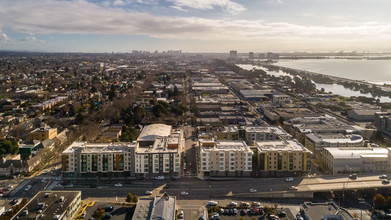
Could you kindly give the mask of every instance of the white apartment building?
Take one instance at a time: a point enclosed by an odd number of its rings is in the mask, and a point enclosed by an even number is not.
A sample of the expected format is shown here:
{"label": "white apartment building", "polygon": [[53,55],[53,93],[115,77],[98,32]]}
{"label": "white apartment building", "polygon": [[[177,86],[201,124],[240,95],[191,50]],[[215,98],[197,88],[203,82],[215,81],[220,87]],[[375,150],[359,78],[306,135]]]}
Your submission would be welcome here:
{"label": "white apartment building", "polygon": [[62,172],[64,177],[90,177],[99,176],[103,177],[118,176],[135,176],[134,161],[135,161],[134,156],[135,143],[97,143],[75,142],[64,151],[63,151],[61,156],[62,164]]}

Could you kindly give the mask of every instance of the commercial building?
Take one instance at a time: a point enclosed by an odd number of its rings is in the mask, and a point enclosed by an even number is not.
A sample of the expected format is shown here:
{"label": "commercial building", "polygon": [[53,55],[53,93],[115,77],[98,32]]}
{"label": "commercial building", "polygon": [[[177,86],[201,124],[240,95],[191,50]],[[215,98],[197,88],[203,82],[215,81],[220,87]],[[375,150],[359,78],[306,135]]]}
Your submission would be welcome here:
{"label": "commercial building", "polygon": [[183,131],[180,129],[172,129],[171,126],[163,124],[153,124],[144,127],[141,132],[137,140],[135,154],[135,164],[136,174],[140,176],[158,176],[162,175],[174,177],[180,177],[181,173],[181,154],[184,148],[184,144]]}
{"label": "commercial building", "polygon": [[146,198],[142,198],[138,201],[132,220],[158,219],[171,220],[175,220],[176,218],[175,214],[176,212],[176,197],[170,196],[166,193],[162,194],[164,195],[159,196],[155,196],[155,198],[154,199]]}
{"label": "commercial building", "polygon": [[96,176],[103,177],[127,177],[135,175],[135,143],[97,143],[75,142],[64,151],[63,151],[61,156],[62,162],[62,172],[64,177],[92,177]]}
{"label": "commercial building", "polygon": [[81,191],[40,191],[22,208],[20,210],[12,219],[17,219],[21,220],[28,219],[46,219],[69,220],[74,219],[75,215],[77,211],[81,205]]}
{"label": "commercial building", "polygon": [[254,164],[254,171],[255,175],[266,176],[276,176],[299,175],[304,175],[308,173],[311,169],[310,161],[312,153],[302,145],[295,140],[273,140],[271,141],[259,141],[255,142],[255,148],[257,153],[256,164]]}
{"label": "commercial building", "polygon": [[389,137],[391,137],[391,113],[385,112],[378,112],[376,113],[375,114],[375,125],[377,129],[381,131]]}
{"label": "commercial building", "polygon": [[306,135],[310,133],[323,134],[361,134],[361,131],[356,127],[345,123],[331,116],[325,115],[326,116],[314,117],[300,117],[292,119],[284,123],[284,127],[291,135],[302,143],[306,142],[305,141]]}
{"label": "commercial building", "polygon": [[306,135],[305,142],[305,147],[315,153],[320,152],[323,148],[330,147],[363,147],[364,143],[364,139],[362,136],[355,134],[350,135],[340,134],[317,134],[311,133]]}
{"label": "commercial building", "polygon": [[375,113],[378,112],[382,112],[382,108],[375,105],[358,102],[347,102],[347,105],[351,106],[352,109],[347,112],[348,117],[353,120],[355,121],[366,122],[373,122],[375,118]]}
{"label": "commercial building", "polygon": [[300,210],[300,214],[304,219],[309,220],[317,220],[321,219],[326,220],[352,220],[357,219],[357,218],[353,216],[345,209],[339,207],[333,202],[320,203],[304,202],[301,209]]}
{"label": "commercial building", "polygon": [[349,173],[382,172],[388,172],[390,169],[388,163],[390,156],[390,149],[388,149],[377,147],[368,147],[348,148],[323,148],[322,155],[323,165],[326,170],[331,174]]}
{"label": "commercial building", "polygon": [[57,135],[57,128],[44,127],[42,128],[38,128],[32,131],[28,134],[28,140],[39,140],[43,141],[47,139],[52,139],[56,137]]}
{"label": "commercial building", "polygon": [[250,176],[252,169],[252,157],[253,153],[244,141],[228,141],[222,140],[218,141],[210,140],[199,140],[200,154],[199,174],[201,177],[220,176]]}
{"label": "commercial building", "polygon": [[268,141],[282,139],[290,139],[291,135],[281,128],[276,126],[262,127],[264,126],[247,126],[245,127],[244,127],[246,143],[252,146],[258,141]]}

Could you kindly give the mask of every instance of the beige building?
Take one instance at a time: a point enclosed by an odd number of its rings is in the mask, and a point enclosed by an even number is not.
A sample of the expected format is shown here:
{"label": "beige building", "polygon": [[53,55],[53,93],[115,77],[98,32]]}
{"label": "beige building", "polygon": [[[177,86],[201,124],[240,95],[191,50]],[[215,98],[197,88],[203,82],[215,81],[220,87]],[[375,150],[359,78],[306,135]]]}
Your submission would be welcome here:
{"label": "beige building", "polygon": [[45,128],[38,128],[32,131],[28,134],[28,140],[40,140],[42,141],[48,139],[52,139],[56,137],[57,135],[57,128],[43,127]]}
{"label": "beige building", "polygon": [[324,167],[330,174],[353,173],[385,172],[390,172],[389,161],[391,149],[389,148],[387,149],[379,147],[363,147],[337,148],[331,147],[329,148],[324,148],[322,151],[322,162]]}
{"label": "beige building", "polygon": [[252,169],[252,157],[253,153],[244,141],[236,141],[222,140],[218,141],[210,140],[199,140],[200,148],[200,155],[199,174],[201,177],[216,176],[250,176]]}
{"label": "beige building", "polygon": [[295,140],[273,140],[271,141],[261,141],[255,142],[257,153],[257,164],[254,164],[254,171],[255,175],[260,176],[276,176],[299,175],[304,175],[311,170],[310,162],[312,153],[301,144]]}

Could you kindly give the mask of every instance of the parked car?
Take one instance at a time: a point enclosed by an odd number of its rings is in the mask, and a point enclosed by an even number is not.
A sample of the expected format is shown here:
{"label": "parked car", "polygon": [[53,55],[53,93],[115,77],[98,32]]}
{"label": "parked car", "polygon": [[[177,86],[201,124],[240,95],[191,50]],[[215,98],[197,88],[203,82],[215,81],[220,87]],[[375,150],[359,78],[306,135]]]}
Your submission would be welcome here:
{"label": "parked car", "polygon": [[158,180],[164,180],[164,176],[156,176],[155,179]]}
{"label": "parked car", "polygon": [[239,204],[237,203],[232,201],[227,205],[232,206],[237,206]]}
{"label": "parked car", "polygon": [[209,201],[207,205],[208,206],[217,206],[218,202],[214,201]]}
{"label": "parked car", "polygon": [[111,205],[110,205],[106,207],[105,210],[106,212],[110,212],[114,210],[114,207]]}
{"label": "parked car", "polygon": [[384,175],[380,175],[379,178],[380,179],[387,179],[387,175],[383,174]]}
{"label": "parked car", "polygon": [[297,191],[298,189],[298,187],[296,186],[291,186],[290,185],[289,190],[293,191]]}
{"label": "parked car", "polygon": [[181,210],[178,216],[178,219],[184,219],[184,212],[182,211]]}
{"label": "parked car", "polygon": [[385,179],[381,182],[384,184],[389,184],[391,182],[387,179]]}
{"label": "parked car", "polygon": [[242,207],[247,207],[251,205],[247,202],[241,202],[240,205]]}
{"label": "parked car", "polygon": [[253,201],[252,206],[256,207],[260,207],[262,205],[258,202],[254,202]]}
{"label": "parked car", "polygon": [[357,179],[357,174],[353,174],[349,175],[349,178],[353,180]]}
{"label": "parked car", "polygon": [[145,191],[145,195],[152,195],[152,191]]}
{"label": "parked car", "polygon": [[285,217],[287,215],[285,211],[281,211],[278,213],[278,217]]}

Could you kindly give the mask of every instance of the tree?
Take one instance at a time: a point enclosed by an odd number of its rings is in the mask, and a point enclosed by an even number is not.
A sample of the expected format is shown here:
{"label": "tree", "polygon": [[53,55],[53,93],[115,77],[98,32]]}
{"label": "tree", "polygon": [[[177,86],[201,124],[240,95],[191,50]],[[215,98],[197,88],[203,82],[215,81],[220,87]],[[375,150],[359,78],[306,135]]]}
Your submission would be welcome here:
{"label": "tree", "polygon": [[173,96],[178,96],[179,95],[179,91],[176,85],[174,87]]}
{"label": "tree", "polygon": [[134,202],[132,203],[137,203],[138,201],[138,197],[136,195],[134,196],[132,201]]}
{"label": "tree", "polygon": [[19,148],[18,143],[14,140],[1,140],[0,143],[0,155],[3,156],[7,154],[17,154],[19,152]]}
{"label": "tree", "polygon": [[126,202],[132,202],[133,200],[133,195],[130,193],[128,193],[126,200]]}
{"label": "tree", "polygon": [[375,195],[373,201],[374,199],[374,201],[376,208],[382,208],[384,206],[385,202],[385,198],[381,193],[380,195],[379,193]]}
{"label": "tree", "polygon": [[85,118],[82,113],[78,113],[75,119],[75,124],[78,124],[79,125],[83,123],[85,119]]}

